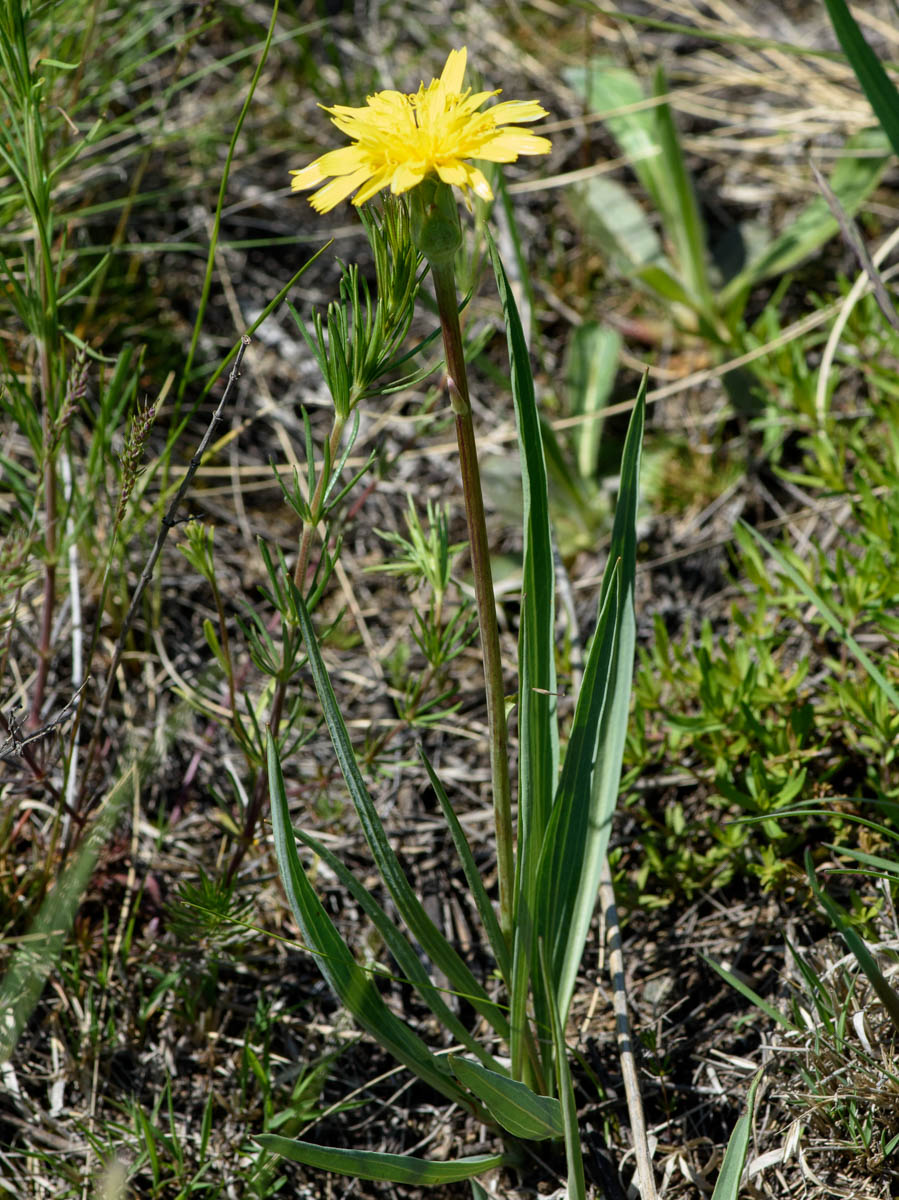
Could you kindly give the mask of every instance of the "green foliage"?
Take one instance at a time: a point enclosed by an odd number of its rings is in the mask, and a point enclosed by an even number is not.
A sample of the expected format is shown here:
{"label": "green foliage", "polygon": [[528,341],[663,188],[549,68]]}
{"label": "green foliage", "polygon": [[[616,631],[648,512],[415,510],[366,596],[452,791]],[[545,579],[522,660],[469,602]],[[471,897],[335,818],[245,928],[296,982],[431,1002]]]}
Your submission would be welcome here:
{"label": "green foliage", "polygon": [[400,694],[397,704],[399,718],[410,725],[424,727],[444,719],[459,707],[447,669],[472,641],[477,634],[476,615],[472,605],[465,600],[453,607],[448,604],[453,562],[464,547],[464,543],[451,545],[449,541],[448,510],[445,505],[435,505],[428,499],[424,526],[410,495],[406,519],[408,538],[397,532],[376,530],[377,535],[398,551],[393,559],[367,569],[404,576],[412,586],[419,584],[414,607],[412,637],[427,664],[426,670],[412,669],[410,645],[404,641],[399,641],[387,665],[391,681]]}
{"label": "green foliage", "polygon": [[425,376],[415,371],[386,387],[381,381],[407,363],[411,355],[401,350],[410,329],[422,269],[421,260],[410,240],[408,209],[390,196],[383,202],[383,212],[367,211],[362,219],[374,254],[377,288],[374,296],[356,264],[342,265],[338,300],[329,303],[324,317],[316,311],[311,334],[291,304],[291,312],[306,342],[315,357],[332,397],[336,416],[341,423],[346,422],[361,400],[376,394],[407,387]]}
{"label": "green foliage", "polygon": [[[700,334],[707,342],[739,351],[742,315],[753,286],[789,271],[837,233],[839,227],[823,197],[815,197],[782,235],[758,252],[742,271],[714,287],[712,269],[713,255],[669,103],[664,75],[659,70],[654,80],[652,106],[634,72],[604,59],[593,59],[586,68],[568,68],[567,80],[583,97],[591,111],[606,115],[603,120],[648,196],[665,233],[666,250],[651,221],[620,183],[601,176],[571,187],[571,207],[584,232],[607,255],[614,269],[632,279],[686,331]],[[829,182],[845,212],[852,214],[876,186],[889,160],[885,139],[879,130],[862,132],[851,139]]]}
{"label": "green foliage", "polygon": [[836,33],[851,65],[895,153],[899,154],[899,93],[866,40],[844,0],[825,0],[825,5]]}
{"label": "green foliage", "polygon": [[[289,598],[273,593],[272,603],[298,620],[322,710],[342,774],[382,880],[405,927],[433,964],[511,1047],[511,1080],[459,1024],[416,962],[413,947],[372,896],[315,840],[298,835],[322,855],[373,921],[400,970],[441,1023],[481,1061],[449,1060],[457,1085],[444,1062],[390,1013],[372,980],[356,962],[315,893],[297,854],[279,753],[271,734],[268,738],[268,769],[278,866],[295,919],[326,980],[358,1023],[403,1063],[441,1093],[520,1137],[565,1136],[573,1194],[585,1195],[579,1135],[562,1031],[572,1001],[575,977],[586,942],[617,793],[628,712],[634,641],[633,590],[635,570],[637,496],[645,394],[639,394],[623,457],[621,490],[607,572],[600,597],[598,622],[561,772],[555,701],[553,563],[541,433],[523,331],[503,268],[492,242],[490,247],[505,318],[522,466],[524,505],[524,583],[519,641],[520,698],[519,842],[510,948],[479,885],[473,887],[508,995],[510,1020],[428,918],[400,866],[367,789],[302,596],[294,587]],[[306,1143],[283,1144],[268,1138],[263,1144],[299,1161],[370,1178],[408,1179],[428,1177],[432,1165],[413,1159],[329,1150]],[[398,568],[428,579],[439,603],[450,577],[446,522],[430,510],[427,537],[414,513],[407,520],[410,538],[391,537],[404,553]],[[476,874],[459,825],[449,819],[469,879]],[[435,773],[427,766],[444,811],[450,809]],[[452,1169],[468,1171],[463,1159]]]}
{"label": "green foliage", "polygon": [[[777,891],[804,877],[799,851],[805,836],[804,818],[792,815],[799,801],[813,795],[829,802],[819,813],[834,839],[845,845],[852,834],[847,820],[873,802],[887,807],[897,798],[897,706],[895,583],[899,569],[899,427],[892,398],[894,373],[887,359],[877,373],[883,397],[873,394],[871,412],[862,418],[815,423],[814,392],[801,348],[780,351],[765,367],[770,381],[800,412],[781,412],[779,429],[792,423],[807,428],[797,445],[802,457],[782,473],[787,484],[821,498],[826,511],[840,506],[840,529],[826,544],[795,551],[787,538],[769,540],[739,525],[732,572],[743,596],[732,608],[726,631],[689,623],[674,638],[657,617],[651,646],[641,650],[635,688],[635,718],[629,739],[628,764],[633,774],[651,775],[662,763],[679,762],[682,779],[672,787],[690,786],[694,798],[675,792],[662,810],[643,802],[639,791],[630,801],[643,823],[646,856],[630,876],[638,895],[651,904],[680,891],[690,895],[751,873]],[[855,359],[854,345],[889,353],[882,314],[872,301],[856,310],[843,353],[847,363]],[[718,810],[715,816],[701,810],[708,803]]]}

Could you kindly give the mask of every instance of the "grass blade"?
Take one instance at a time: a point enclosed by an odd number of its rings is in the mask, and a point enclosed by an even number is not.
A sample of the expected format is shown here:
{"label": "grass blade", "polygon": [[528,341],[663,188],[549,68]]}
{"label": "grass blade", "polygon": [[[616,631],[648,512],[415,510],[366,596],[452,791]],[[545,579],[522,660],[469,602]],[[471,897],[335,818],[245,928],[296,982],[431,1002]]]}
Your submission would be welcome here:
{"label": "grass blade", "polygon": [[892,146],[894,153],[899,154],[899,93],[885,71],[877,56],[868,44],[844,0],[824,0],[834,30],[858,80]]}
{"label": "grass blade", "polygon": [[888,983],[860,935],[853,929],[840,908],[831,898],[817,881],[814,865],[810,852],[806,850],[805,863],[811,889],[819,903],[826,911],[835,929],[839,932],[878,996],[895,1028],[899,1030],[899,994]]}
{"label": "grass blade", "polygon": [[454,1081],[445,1062],[431,1053],[425,1044],[385,1004],[369,975],[358,964],[328,915],[307,878],[297,854],[280,764],[274,740],[269,730],[267,741],[268,772],[276,856],[290,906],[308,948],[315,953],[318,967],[335,994],[361,1027],[398,1060],[447,1098],[467,1105],[471,1102]]}
{"label": "grass blade", "polygon": [[135,795],[139,786],[138,768],[133,764],[115,784],[102,804],[71,862],[64,870],[42,905],[27,937],[16,950],[0,987],[0,1063],[10,1059],[23,1029],[40,997],[47,979],[54,967],[94,870],[99,854],[111,835],[126,800]]}
{"label": "grass blade", "polygon": [[339,765],[377,867],[407,927],[431,961],[447,976],[454,990],[468,997],[472,1006],[486,1018],[500,1037],[507,1038],[509,1033],[508,1021],[501,1009],[493,1002],[457,953],[429,918],[409,883],[389,842],[363,779],[319,649],[313,625],[302,596],[291,583],[292,594],[306,647],[309,666]]}
{"label": "grass blade", "polygon": [[700,953],[701,958],[725,981],[769,1017],[785,1029],[792,1032],[797,1029],[796,1025],[731,972],[705,955]]}
{"label": "grass blade", "polygon": [[757,1090],[761,1079],[761,1071],[755,1077],[749,1091],[746,1111],[739,1119],[731,1135],[716,1185],[711,1200],[737,1200],[741,1178],[748,1150]]}
{"label": "grass blade", "polygon": [[486,1155],[446,1162],[433,1162],[404,1155],[328,1147],[286,1138],[276,1134],[261,1134],[255,1139],[263,1148],[290,1160],[311,1167],[369,1181],[383,1181],[431,1186],[469,1179],[506,1164],[507,1158],[502,1155]]}
{"label": "grass blade", "polygon": [[523,1083],[451,1054],[449,1060],[451,1068],[461,1083],[478,1096],[497,1123],[514,1136],[528,1140],[538,1140],[563,1137],[561,1105],[554,1097],[537,1095]]}
{"label": "grass blade", "polygon": [[[885,859],[881,856],[873,855],[847,847],[824,843],[825,848],[843,857],[847,857],[871,869],[872,872],[882,873],[878,877],[890,876],[894,877],[899,876],[899,861]],[[868,872],[859,872],[865,874]]]}

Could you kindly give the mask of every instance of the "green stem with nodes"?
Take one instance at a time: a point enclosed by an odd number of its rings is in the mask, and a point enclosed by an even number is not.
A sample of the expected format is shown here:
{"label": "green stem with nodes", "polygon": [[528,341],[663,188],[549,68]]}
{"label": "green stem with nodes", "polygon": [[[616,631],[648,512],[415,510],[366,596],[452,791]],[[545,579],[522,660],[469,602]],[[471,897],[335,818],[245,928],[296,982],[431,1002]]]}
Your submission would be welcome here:
{"label": "green stem with nodes", "polygon": [[448,386],[457,432],[463,493],[465,501],[485,676],[499,887],[500,928],[511,946],[513,930],[514,849],[505,700],[498,628],[485,514],[460,323],[452,258],[435,256],[430,263],[445,350]]}

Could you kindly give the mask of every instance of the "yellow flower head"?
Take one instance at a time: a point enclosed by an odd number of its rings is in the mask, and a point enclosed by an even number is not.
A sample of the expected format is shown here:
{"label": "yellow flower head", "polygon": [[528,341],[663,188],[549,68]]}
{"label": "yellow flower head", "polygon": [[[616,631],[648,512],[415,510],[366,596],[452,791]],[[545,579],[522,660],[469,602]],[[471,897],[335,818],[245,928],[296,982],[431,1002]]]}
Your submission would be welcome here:
{"label": "yellow flower head", "polygon": [[493,194],[483,172],[465,160],[477,159],[500,163],[515,161],[519,155],[548,153],[551,141],[514,127],[548,115],[535,101],[505,101],[479,113],[486,100],[498,94],[498,90],[471,94],[471,88],[463,90],[467,48],[450,52],[440,78],[421,85],[416,95],[384,90],[369,97],[363,109],[343,106],[325,107],[336,127],[352,139],[352,144],[326,153],[303,169],[293,172],[292,190],[302,190],[330,180],[309,198],[312,205],[319,213],[327,212],[355,191],[353,203],[360,206],[388,185],[394,194],[406,192],[431,175],[489,201]]}

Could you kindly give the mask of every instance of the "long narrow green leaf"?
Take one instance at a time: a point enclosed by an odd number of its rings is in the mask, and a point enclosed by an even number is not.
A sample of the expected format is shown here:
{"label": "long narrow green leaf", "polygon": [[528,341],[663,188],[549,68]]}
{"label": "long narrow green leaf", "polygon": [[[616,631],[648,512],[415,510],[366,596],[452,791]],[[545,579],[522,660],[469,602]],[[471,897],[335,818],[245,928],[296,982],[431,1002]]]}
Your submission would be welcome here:
{"label": "long narrow green leaf", "polygon": [[[783,274],[797,265],[839,232],[839,226],[823,196],[817,194],[800,213],[790,221],[787,228],[721,290],[720,303],[729,305],[759,282]],[[872,128],[858,132],[847,140],[844,154],[837,160],[828,182],[841,207],[848,215],[852,215],[875,188],[892,157],[885,137],[879,129]]]}
{"label": "long narrow green leaf", "polygon": [[599,621],[591,647],[541,861],[535,923],[546,944],[557,1004],[564,1024],[594,909],[613,814],[616,807],[628,718],[635,645],[634,584],[636,568],[636,525],[646,381],[642,380],[623,451],[620,488],[608,563],[601,588]]}
{"label": "long narrow green leaf", "polygon": [[597,473],[604,420],[603,411],[609,400],[616,377],[622,340],[621,335],[616,331],[593,321],[587,321],[573,331],[566,349],[565,364],[566,386],[571,411],[587,418],[584,423],[576,432],[576,454],[579,473],[584,480],[592,480]]}
{"label": "long narrow green leaf", "polygon": [[539,967],[548,1004],[561,1110],[568,1171],[568,1200],[586,1200],[586,1188],[577,1109],[560,1011],[555,999],[553,984],[548,968],[545,945],[541,939],[538,945]]}
{"label": "long narrow green leaf", "polygon": [[899,861],[886,859],[881,856],[873,855],[848,847],[824,843],[825,847],[835,853],[861,863],[863,866],[871,868],[872,872],[882,873],[878,877],[891,876],[899,876]]}
{"label": "long narrow green leaf", "polygon": [[468,1179],[505,1165],[508,1161],[505,1155],[487,1155],[447,1162],[434,1162],[403,1155],[327,1147],[272,1134],[260,1134],[255,1139],[263,1148],[290,1160],[311,1167],[369,1181],[382,1181],[432,1186]]}
{"label": "long narrow green leaf", "polygon": [[899,154],[899,93],[874,52],[866,41],[845,0],[824,0],[835,32],[854,72],[896,154]]}
{"label": "long narrow green leaf", "polygon": [[755,1077],[749,1091],[746,1111],[739,1119],[732,1133],[711,1200],[737,1200],[750,1139],[756,1095],[762,1074],[760,1071]]}
{"label": "long narrow green leaf", "polygon": [[[711,288],[708,281],[706,235],[692,181],[686,165],[670,105],[661,102],[655,110],[657,132],[666,181],[665,193],[667,202],[665,216],[667,233],[676,247],[678,264],[692,294],[694,305],[709,321],[714,321],[714,308]],[[663,70],[658,68],[654,83],[654,95],[658,100],[668,92],[668,85]]]}
{"label": "long narrow green leaf", "polygon": [[484,886],[465,834],[442,784],[426,755],[420,747],[421,757],[436,795],[461,862],[464,874],[477,908],[500,972],[507,985],[512,971],[508,948],[493,907]]}
{"label": "long narrow green leaf", "polygon": [[17,948],[0,986],[0,1063],[11,1057],[23,1028],[39,999],[47,979],[54,968],[102,849],[109,839],[126,801],[135,795],[140,783],[137,765],[132,764],[112,788],[95,815],[78,848],[43,903],[27,936]]}
{"label": "long narrow green leaf", "polygon": [[430,919],[408,881],[390,844],[361,774],[350,739],[323,661],[308,610],[298,590],[293,588],[293,596],[307,652],[309,666],[339,765],[377,867],[396,905],[401,918],[432,963],[444,972],[454,990],[469,997],[473,1007],[484,1016],[501,1038],[508,1038],[509,1029],[507,1017],[491,999],[463,961]]}
{"label": "long narrow green leaf", "polygon": [[307,946],[315,953],[318,967],[335,994],[360,1026],[400,1062],[449,1099],[468,1105],[471,1101],[457,1085],[444,1061],[431,1053],[425,1044],[387,1007],[369,975],[359,966],[328,915],[307,878],[297,854],[281,768],[274,740],[268,730],[267,743],[268,773],[275,847],[280,872],[290,906]]}
{"label": "long narrow green leaf", "polygon": [[422,964],[418,955],[405,937],[389,918],[370,892],[336,856],[317,839],[301,830],[295,830],[295,836],[316,853],[331,869],[372,922],[390,952],[405,980],[413,985],[442,1025],[489,1069],[499,1071],[500,1067],[492,1055],[481,1046],[447,1005]]}
{"label": "long narrow green leaf", "polygon": [[824,599],[802,576],[781,551],[774,546],[756,529],[741,522],[741,524],[777,563],[780,568],[796,587],[814,606],[826,622],[879,687],[895,708],[899,710],[899,693],[847,629],[845,625],[833,611]]}
{"label": "long narrow green leaf", "polygon": [[805,863],[810,885],[815,897],[827,913],[834,926],[839,932],[878,996],[895,1028],[899,1030],[899,995],[886,980],[862,938],[852,927],[841,909],[819,884],[816,878],[814,865],[810,852],[806,850]]}
{"label": "long narrow green leaf", "polygon": [[452,1054],[449,1058],[450,1065],[460,1082],[478,1096],[497,1123],[514,1136],[528,1140],[540,1140],[563,1137],[562,1111],[559,1101],[553,1097],[537,1095],[524,1084]]}
{"label": "long narrow green leaf", "polygon": [[731,972],[705,955],[700,953],[700,957],[730,985],[770,1018],[787,1030],[792,1032],[796,1030],[796,1025],[786,1017],[775,1007],[766,1001],[757,993]]}
{"label": "long narrow green leaf", "polygon": [[554,639],[555,613],[554,570],[543,443],[528,350],[515,301],[495,243],[488,233],[488,243],[506,328],[522,479],[524,558],[519,643],[519,871],[532,878],[550,814],[558,773],[558,741]]}
{"label": "long narrow green leaf", "polygon": [[[516,927],[511,977],[512,1031],[510,1042],[514,1074],[521,1072],[526,1054],[528,986],[533,949],[528,935],[534,924],[527,915],[534,911],[538,868],[558,779],[559,752],[554,641],[555,611],[554,572],[545,455],[528,351],[515,301],[496,246],[488,234],[488,242],[506,329],[520,458],[523,496],[523,536],[524,554],[519,636],[519,684],[518,849],[515,890]],[[537,1021],[546,1019],[539,990],[534,998]]]}
{"label": "long narrow green leaf", "polygon": [[658,128],[653,107],[648,104],[641,84],[635,73],[610,59],[601,56],[592,58],[587,68],[573,67],[564,71],[566,82],[583,95],[591,111],[600,115],[643,186],[649,194],[657,211],[666,212],[666,185],[662,163]]}
{"label": "long narrow green leaf", "polygon": [[608,592],[588,656],[555,803],[540,862],[537,893],[535,899],[535,936],[545,939],[558,1004],[565,1015],[573,988],[573,978],[561,983],[569,950],[585,931],[573,927],[576,909],[582,919],[589,907],[588,925],[591,918],[598,884],[593,887],[589,905],[581,905],[581,889],[590,886],[589,852],[592,835],[600,831],[590,829],[594,776],[597,765],[599,734],[614,675],[618,644],[621,595],[618,583],[621,566],[619,559],[610,565],[615,586]]}

